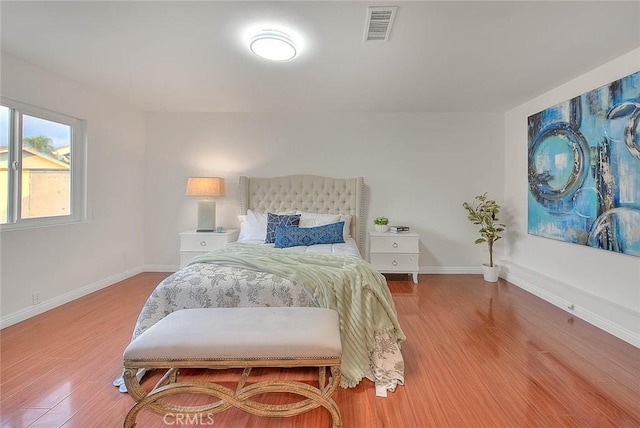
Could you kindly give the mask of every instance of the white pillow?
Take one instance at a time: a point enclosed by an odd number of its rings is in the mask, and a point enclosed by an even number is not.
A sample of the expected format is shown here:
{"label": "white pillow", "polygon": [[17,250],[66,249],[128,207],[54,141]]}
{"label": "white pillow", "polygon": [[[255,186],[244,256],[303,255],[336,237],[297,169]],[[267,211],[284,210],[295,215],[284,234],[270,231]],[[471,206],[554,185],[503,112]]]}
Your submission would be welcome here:
{"label": "white pillow", "polygon": [[[240,229],[238,241],[255,240],[260,240],[265,241],[267,232],[268,215],[267,213],[259,212],[248,209],[246,215],[238,215],[238,219],[240,223]],[[288,214],[293,214],[292,210],[291,211],[274,213],[279,215]]]}
{"label": "white pillow", "polygon": [[299,227],[311,227],[344,221],[343,237],[346,239],[351,237],[350,230],[352,215],[348,214],[332,214],[312,213],[304,212],[299,210],[295,213],[301,215]]}
{"label": "white pillow", "polygon": [[306,213],[301,213],[297,212],[301,215],[299,227],[304,228],[320,226],[328,224],[335,223],[340,221],[340,215],[329,215]]}
{"label": "white pillow", "polygon": [[255,212],[249,209],[247,211],[247,215],[239,215],[238,219],[240,222],[240,231],[238,239],[239,241],[250,240],[265,240],[267,228],[267,213]]}
{"label": "white pillow", "polygon": [[352,217],[354,217],[350,214],[340,214],[340,221],[344,221],[345,222],[344,227],[344,239],[351,238],[351,236],[350,229],[352,221]]}

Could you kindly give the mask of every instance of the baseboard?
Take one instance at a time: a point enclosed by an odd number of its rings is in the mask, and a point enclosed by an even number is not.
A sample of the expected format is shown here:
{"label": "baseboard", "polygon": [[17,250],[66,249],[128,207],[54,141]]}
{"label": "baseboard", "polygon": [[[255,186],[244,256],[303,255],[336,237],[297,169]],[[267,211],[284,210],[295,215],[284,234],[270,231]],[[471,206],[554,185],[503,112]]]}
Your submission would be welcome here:
{"label": "baseboard", "polygon": [[177,265],[163,265],[147,264],[149,265],[144,265],[143,268],[144,272],[175,272],[181,268]]}
{"label": "baseboard", "polygon": [[143,266],[139,266],[96,282],[45,301],[39,304],[19,311],[0,318],[0,329],[7,327],[35,316],[67,303],[91,293],[107,287],[145,271]]}
{"label": "baseboard", "polygon": [[428,266],[422,266],[418,269],[420,274],[482,274],[482,267],[450,267]]}
{"label": "baseboard", "polygon": [[[635,326],[640,325],[640,312],[605,299],[553,278],[511,262],[504,262],[501,276],[511,283],[607,332],[635,346],[640,348],[640,333],[631,329]],[[548,290],[558,290],[558,292],[552,292]]]}

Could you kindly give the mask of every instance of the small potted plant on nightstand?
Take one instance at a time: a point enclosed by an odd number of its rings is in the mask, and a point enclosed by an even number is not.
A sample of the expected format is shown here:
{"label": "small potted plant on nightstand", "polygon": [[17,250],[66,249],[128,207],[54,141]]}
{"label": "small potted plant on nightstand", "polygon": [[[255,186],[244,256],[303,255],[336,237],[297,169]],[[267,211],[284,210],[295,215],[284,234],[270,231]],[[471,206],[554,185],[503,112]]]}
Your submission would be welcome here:
{"label": "small potted plant on nightstand", "polygon": [[381,232],[387,232],[388,230],[388,225],[389,221],[388,218],[384,217],[376,217],[374,220],[374,226],[376,231]]}
{"label": "small potted plant on nightstand", "polygon": [[499,206],[495,200],[488,199],[487,193],[476,196],[474,200],[471,204],[464,202],[463,207],[468,211],[468,218],[473,224],[481,226],[479,232],[480,238],[475,240],[475,244],[487,243],[489,251],[489,264],[483,264],[483,272],[485,281],[492,282],[496,282],[499,275],[499,266],[494,265],[493,258],[493,247],[495,242],[501,238],[500,233],[504,231],[506,226],[498,221]]}

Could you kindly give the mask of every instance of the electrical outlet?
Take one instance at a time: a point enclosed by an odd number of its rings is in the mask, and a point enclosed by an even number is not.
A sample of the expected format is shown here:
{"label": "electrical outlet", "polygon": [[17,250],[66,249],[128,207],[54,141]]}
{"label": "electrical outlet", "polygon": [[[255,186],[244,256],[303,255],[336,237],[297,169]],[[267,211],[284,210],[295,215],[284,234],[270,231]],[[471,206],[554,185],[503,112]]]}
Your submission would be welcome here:
{"label": "electrical outlet", "polygon": [[40,304],[41,300],[40,292],[34,292],[32,295],[32,303],[33,305],[37,305]]}

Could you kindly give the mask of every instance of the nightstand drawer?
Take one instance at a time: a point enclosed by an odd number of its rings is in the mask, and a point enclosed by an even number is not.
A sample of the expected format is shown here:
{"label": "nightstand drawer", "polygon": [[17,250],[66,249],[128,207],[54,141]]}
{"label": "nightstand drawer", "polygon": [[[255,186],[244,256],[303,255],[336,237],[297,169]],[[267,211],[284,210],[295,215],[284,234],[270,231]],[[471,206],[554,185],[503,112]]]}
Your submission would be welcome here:
{"label": "nightstand drawer", "polygon": [[418,263],[419,259],[419,254],[375,254],[373,253],[370,255],[371,259],[371,264],[377,269],[382,272],[409,272],[418,271],[419,267]]}
{"label": "nightstand drawer", "polygon": [[209,234],[203,235],[189,234],[181,235],[181,240],[180,251],[208,251],[225,246],[227,242],[227,236],[222,234],[218,236],[215,235]]}
{"label": "nightstand drawer", "polygon": [[180,251],[189,251],[206,252],[226,246],[227,243],[237,241],[238,232],[235,228],[221,233],[213,232],[184,232],[180,234]]}
{"label": "nightstand drawer", "polygon": [[416,235],[403,235],[399,234],[397,235],[385,234],[385,236],[371,236],[370,246],[371,244],[370,253],[419,253],[419,237]]}

